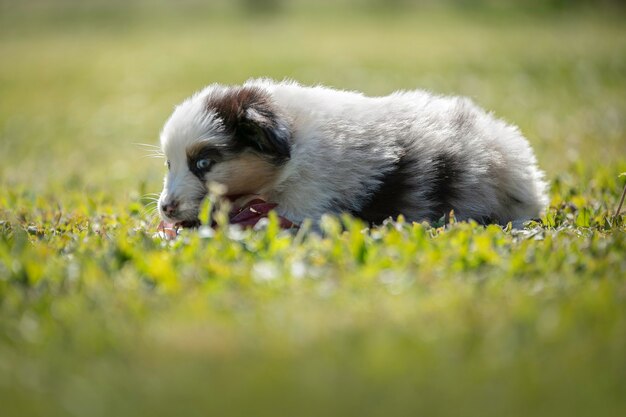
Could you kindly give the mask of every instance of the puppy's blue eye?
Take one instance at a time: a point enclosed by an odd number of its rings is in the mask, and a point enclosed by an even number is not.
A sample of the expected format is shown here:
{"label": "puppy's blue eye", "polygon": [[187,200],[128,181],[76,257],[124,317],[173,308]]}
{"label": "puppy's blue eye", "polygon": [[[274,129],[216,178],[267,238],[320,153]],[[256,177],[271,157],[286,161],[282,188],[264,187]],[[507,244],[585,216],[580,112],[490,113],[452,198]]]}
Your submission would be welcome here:
{"label": "puppy's blue eye", "polygon": [[201,159],[196,162],[196,167],[199,171],[200,170],[204,171],[209,169],[212,161],[208,159]]}

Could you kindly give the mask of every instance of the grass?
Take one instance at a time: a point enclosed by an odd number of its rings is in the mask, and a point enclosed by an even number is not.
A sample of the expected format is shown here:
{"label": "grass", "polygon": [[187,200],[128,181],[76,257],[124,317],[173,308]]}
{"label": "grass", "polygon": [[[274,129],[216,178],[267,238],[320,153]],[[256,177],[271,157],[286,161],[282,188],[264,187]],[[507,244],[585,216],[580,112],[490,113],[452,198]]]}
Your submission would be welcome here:
{"label": "grass", "polygon": [[[378,16],[343,12],[256,17],[214,13],[203,9],[67,9],[5,6],[0,18],[0,244],[0,402],[3,416],[250,415],[318,416],[322,415],[619,416],[626,414],[626,240],[624,216],[614,217],[625,179],[618,174],[626,170],[626,30],[620,16],[579,12],[541,15],[431,10]],[[371,230],[350,218],[324,220],[325,236],[279,231],[273,221],[262,231],[217,230],[214,235],[186,232],[173,243],[157,239],[148,193],[160,191],[163,161],[146,158],[136,142],[156,144],[160,127],[174,104],[209,82],[238,83],[253,76],[287,77],[375,94],[416,87],[468,96],[520,127],[532,143],[551,184],[551,203],[543,219],[520,231],[462,223],[439,227],[397,221]]]}

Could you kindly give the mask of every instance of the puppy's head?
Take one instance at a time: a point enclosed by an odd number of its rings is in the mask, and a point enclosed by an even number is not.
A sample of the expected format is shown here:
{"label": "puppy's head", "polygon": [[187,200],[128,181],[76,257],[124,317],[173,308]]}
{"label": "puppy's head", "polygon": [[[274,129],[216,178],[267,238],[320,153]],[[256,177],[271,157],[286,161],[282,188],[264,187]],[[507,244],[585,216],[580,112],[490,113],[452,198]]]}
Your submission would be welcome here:
{"label": "puppy's head", "polygon": [[290,157],[290,147],[291,133],[286,119],[278,113],[268,92],[259,87],[248,86],[240,87],[225,87],[213,85],[198,93],[178,106],[165,125],[161,135],[161,146],[166,157],[168,170],[159,202],[159,211],[163,221],[187,226],[196,224],[201,203],[206,195],[209,182],[222,183],[226,188],[228,197],[260,193],[272,186],[281,167]]}

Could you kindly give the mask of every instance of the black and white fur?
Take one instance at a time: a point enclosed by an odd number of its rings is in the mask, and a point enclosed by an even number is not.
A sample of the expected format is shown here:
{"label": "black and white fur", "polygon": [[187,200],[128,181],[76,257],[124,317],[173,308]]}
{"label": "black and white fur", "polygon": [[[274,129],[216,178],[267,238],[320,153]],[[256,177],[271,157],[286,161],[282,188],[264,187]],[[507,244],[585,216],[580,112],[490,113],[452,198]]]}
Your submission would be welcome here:
{"label": "black and white fur", "polygon": [[161,142],[169,167],[159,205],[162,218],[172,223],[192,224],[196,221],[200,204],[211,181],[224,184],[230,195],[257,194],[266,200],[278,204],[277,213],[297,223],[307,218],[317,221],[324,213],[349,213],[373,224],[403,214],[409,221],[431,221],[439,219],[453,210],[457,219],[473,219],[481,223],[505,223],[538,217],[547,203],[546,186],[529,143],[516,128],[490,115],[466,98],[436,96],[423,91],[398,92],[382,97],[367,97],[359,93],[336,90],[320,86],[306,87],[293,82],[276,82],[262,79],[249,81],[242,86],[211,85],[180,104],[162,129]]}

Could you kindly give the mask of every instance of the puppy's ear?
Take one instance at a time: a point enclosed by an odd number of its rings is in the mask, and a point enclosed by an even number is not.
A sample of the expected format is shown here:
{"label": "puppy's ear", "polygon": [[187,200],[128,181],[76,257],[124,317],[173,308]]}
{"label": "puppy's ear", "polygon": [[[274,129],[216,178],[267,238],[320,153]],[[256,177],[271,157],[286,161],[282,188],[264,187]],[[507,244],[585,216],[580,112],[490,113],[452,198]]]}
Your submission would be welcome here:
{"label": "puppy's ear", "polygon": [[219,97],[210,97],[208,103],[209,110],[214,110],[221,119],[227,132],[232,134],[237,147],[251,149],[270,158],[277,163],[281,163],[290,158],[290,143],[291,133],[286,122],[276,111],[269,95],[260,89],[252,87],[231,88]]}
{"label": "puppy's ear", "polygon": [[283,121],[272,111],[257,104],[254,104],[245,109],[239,120],[235,133],[235,140],[240,141],[244,144],[262,153],[267,154],[281,161],[289,159],[290,155],[290,139],[291,135],[289,130]]}

